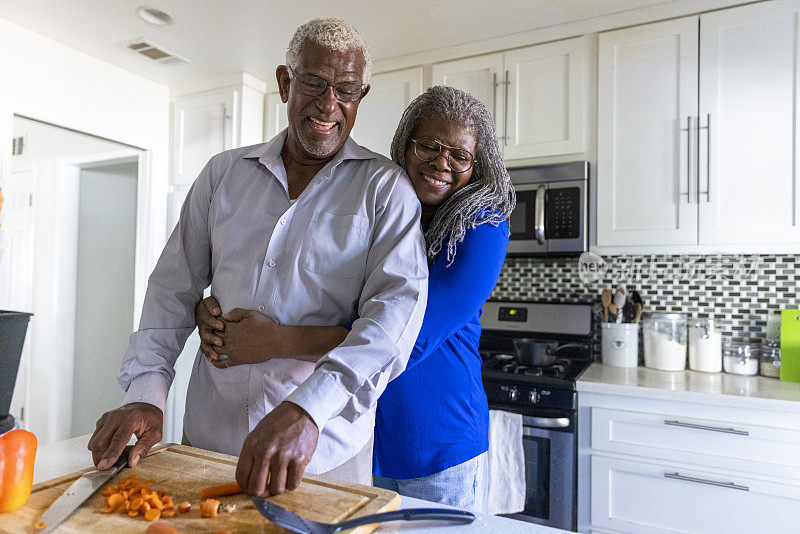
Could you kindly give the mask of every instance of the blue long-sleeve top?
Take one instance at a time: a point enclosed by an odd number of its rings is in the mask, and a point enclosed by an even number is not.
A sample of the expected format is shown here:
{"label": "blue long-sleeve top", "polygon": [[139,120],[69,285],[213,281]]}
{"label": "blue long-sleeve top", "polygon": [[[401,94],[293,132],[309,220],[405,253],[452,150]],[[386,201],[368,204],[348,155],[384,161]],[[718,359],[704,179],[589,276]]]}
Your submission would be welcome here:
{"label": "blue long-sleeve top", "polygon": [[509,225],[505,221],[497,226],[485,224],[467,230],[463,242],[458,244],[453,263],[447,268],[446,244],[430,269],[428,299],[422,327],[405,371],[389,384],[378,402],[376,418],[373,471],[376,475],[398,479],[418,478],[433,474],[471,459],[488,450],[488,405],[481,377],[481,360],[478,350],[481,308],[496,285],[508,247]]}

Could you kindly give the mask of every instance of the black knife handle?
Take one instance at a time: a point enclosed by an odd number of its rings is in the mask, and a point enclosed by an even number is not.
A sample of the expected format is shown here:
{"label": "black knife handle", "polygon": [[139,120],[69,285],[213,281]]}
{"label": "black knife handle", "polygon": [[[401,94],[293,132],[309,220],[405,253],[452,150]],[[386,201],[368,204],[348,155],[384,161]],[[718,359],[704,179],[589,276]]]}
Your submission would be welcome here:
{"label": "black knife handle", "polygon": [[362,525],[402,520],[405,521],[436,520],[466,524],[472,523],[475,519],[475,515],[469,511],[438,508],[410,508],[394,511],[367,515],[350,520],[335,524],[335,529],[331,532],[336,532]]}
{"label": "black knife handle", "polygon": [[112,467],[115,474],[128,466],[128,459],[130,451],[133,446],[128,444],[124,449],[117,460]]}

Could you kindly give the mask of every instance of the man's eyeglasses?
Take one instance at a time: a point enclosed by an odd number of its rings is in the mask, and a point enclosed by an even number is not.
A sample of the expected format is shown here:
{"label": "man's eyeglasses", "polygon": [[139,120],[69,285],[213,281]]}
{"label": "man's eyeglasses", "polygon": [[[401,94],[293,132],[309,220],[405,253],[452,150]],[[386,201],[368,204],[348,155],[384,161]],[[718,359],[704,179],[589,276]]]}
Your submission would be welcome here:
{"label": "man's eyeglasses", "polygon": [[410,139],[414,144],[414,152],[418,159],[425,162],[429,162],[438,158],[443,148],[447,149],[447,161],[452,172],[462,173],[468,171],[474,165],[474,157],[470,152],[462,148],[447,146],[432,138],[423,137],[418,139]]}
{"label": "man's eyeglasses", "polygon": [[358,102],[362,97],[366,85],[357,82],[345,81],[334,84],[330,84],[327,80],[311,74],[296,75],[290,70],[290,76],[297,84],[298,91],[308,96],[317,97],[323,94],[327,89],[329,85],[332,85],[337,99],[342,102]]}

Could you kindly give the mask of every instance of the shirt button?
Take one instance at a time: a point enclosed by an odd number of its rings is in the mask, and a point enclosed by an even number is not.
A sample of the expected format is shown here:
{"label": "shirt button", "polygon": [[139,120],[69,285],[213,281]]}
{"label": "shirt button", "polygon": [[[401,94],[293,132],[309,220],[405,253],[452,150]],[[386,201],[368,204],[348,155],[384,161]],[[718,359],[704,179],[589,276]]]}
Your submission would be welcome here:
{"label": "shirt button", "polygon": [[269,260],[268,264],[270,267],[274,267],[276,264],[277,263],[273,260]]}
{"label": "shirt button", "polygon": [[258,306],[258,310],[263,312],[265,310],[265,306],[262,304]]}
{"label": "shirt button", "polygon": [[280,219],[279,222],[281,225],[285,225],[286,224],[286,220],[284,219]]}
{"label": "shirt button", "polygon": [[245,410],[244,408],[245,413],[249,413],[249,406],[245,406]]}

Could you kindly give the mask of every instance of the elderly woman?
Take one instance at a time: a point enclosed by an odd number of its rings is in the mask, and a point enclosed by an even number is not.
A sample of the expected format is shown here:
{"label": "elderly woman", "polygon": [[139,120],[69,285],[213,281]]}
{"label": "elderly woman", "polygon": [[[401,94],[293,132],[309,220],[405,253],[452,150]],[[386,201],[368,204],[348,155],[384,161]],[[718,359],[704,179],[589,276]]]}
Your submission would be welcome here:
{"label": "elderly woman", "polygon": [[[404,495],[480,511],[485,510],[486,498],[485,462],[488,445],[488,404],[482,384],[478,348],[481,308],[496,284],[507,251],[509,231],[507,220],[515,204],[514,192],[500,154],[492,118],[485,106],[468,93],[447,87],[433,87],[411,103],[400,121],[390,149],[393,161],[404,167],[420,200],[430,271],[428,303],[423,324],[405,372],[389,384],[377,404],[373,468],[375,485],[399,492]],[[196,315],[205,355],[218,367],[260,362],[275,356],[315,360],[322,356],[284,342],[290,337],[313,336],[314,327],[275,325],[255,311],[237,309],[221,317],[216,301],[211,296],[197,305]],[[340,343],[348,332],[340,328]],[[228,355],[223,364],[220,354]]]}

